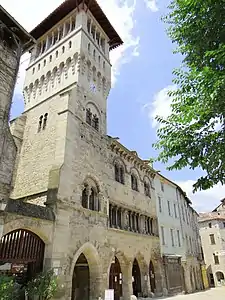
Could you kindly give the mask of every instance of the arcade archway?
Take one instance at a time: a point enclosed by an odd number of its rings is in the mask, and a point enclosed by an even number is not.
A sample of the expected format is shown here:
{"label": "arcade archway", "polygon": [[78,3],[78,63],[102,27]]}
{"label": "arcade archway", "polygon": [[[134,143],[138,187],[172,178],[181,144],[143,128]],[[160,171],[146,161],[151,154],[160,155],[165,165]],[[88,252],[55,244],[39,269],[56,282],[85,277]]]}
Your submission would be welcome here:
{"label": "arcade archway", "polygon": [[154,266],[152,262],[153,261],[150,261],[149,268],[149,274],[150,282],[151,292],[154,293],[155,293],[156,286],[155,277],[155,273]]}
{"label": "arcade archway", "polygon": [[221,284],[224,280],[224,275],[221,271],[217,271],[219,272],[216,272],[216,277],[219,284]]}
{"label": "arcade archway", "polygon": [[137,259],[134,259],[132,271],[132,275],[133,289],[133,294],[137,297],[141,295],[141,274],[139,265]]}
{"label": "arcade archway", "polygon": [[10,275],[14,275],[19,281],[25,282],[31,279],[38,273],[42,271],[44,255],[45,245],[44,243],[37,235],[30,231],[22,229],[17,229],[5,235],[1,238],[0,245],[0,274]]}
{"label": "arcade archway", "polygon": [[116,256],[111,264],[109,275],[109,289],[114,289],[114,300],[120,300],[120,297],[122,297],[122,274],[120,265],[119,261]]}
{"label": "arcade archway", "polygon": [[75,265],[73,274],[72,285],[72,295],[71,300],[89,300],[90,288],[90,275],[88,262],[84,254],[82,252],[79,257]]}

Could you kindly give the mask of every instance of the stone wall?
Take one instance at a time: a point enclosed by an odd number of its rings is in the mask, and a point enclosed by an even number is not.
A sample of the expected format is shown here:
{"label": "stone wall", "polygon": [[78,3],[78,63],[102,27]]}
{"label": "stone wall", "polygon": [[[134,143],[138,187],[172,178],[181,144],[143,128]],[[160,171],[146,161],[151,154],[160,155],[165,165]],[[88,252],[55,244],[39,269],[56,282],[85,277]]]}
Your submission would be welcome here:
{"label": "stone wall", "polygon": [[8,197],[11,187],[10,187],[12,179],[13,168],[16,154],[16,146],[10,132],[8,123],[9,121],[9,114],[12,101],[12,97],[17,74],[20,56],[14,48],[12,44],[13,43],[12,39],[10,43],[4,39],[5,36],[2,32],[3,39],[4,40],[0,39],[0,199],[4,199]]}

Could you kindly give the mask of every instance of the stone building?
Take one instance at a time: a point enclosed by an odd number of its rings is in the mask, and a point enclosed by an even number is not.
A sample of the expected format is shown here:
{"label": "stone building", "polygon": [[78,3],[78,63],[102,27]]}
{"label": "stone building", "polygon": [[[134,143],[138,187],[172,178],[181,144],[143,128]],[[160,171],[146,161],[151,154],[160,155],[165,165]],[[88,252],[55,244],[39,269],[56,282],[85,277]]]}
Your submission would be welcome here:
{"label": "stone building", "polygon": [[190,201],[183,190],[176,184],[165,177],[158,173],[155,177],[155,189],[157,200],[157,211],[161,244],[161,252],[163,259],[168,294],[172,295],[183,292],[188,293],[203,289],[202,268],[204,265],[204,261],[201,252],[201,244],[197,218],[198,216],[197,212],[192,207]]}
{"label": "stone building", "polygon": [[163,289],[163,277],[154,186],[155,171],[133,151],[126,149],[117,139],[107,135],[107,98],[111,84],[111,66],[109,58],[109,52],[123,43],[96,1],[67,0],[36,27],[31,33],[38,42],[31,52],[31,60],[27,70],[24,88],[25,111],[21,116],[11,122],[11,128],[18,150],[15,166],[11,199],[0,215],[5,224],[0,251],[0,261],[20,264],[20,269],[30,277],[43,267],[52,267],[60,278],[62,299],[94,300],[103,297],[105,289],[114,289],[115,300],[121,299],[128,300],[131,294],[138,296],[149,296],[153,293],[161,296]]}
{"label": "stone building", "polygon": [[16,153],[16,146],[9,129],[9,114],[12,101],[12,97],[16,80],[21,55],[26,51],[34,44],[34,40],[8,13],[0,4],[0,199],[7,199],[10,193],[12,176]]}
{"label": "stone building", "polygon": [[225,199],[222,199],[220,205],[213,210],[212,212],[208,213],[201,213],[199,219],[200,233],[201,237],[204,256],[208,278],[209,283],[211,287],[225,285],[225,277],[224,279],[225,273]]}

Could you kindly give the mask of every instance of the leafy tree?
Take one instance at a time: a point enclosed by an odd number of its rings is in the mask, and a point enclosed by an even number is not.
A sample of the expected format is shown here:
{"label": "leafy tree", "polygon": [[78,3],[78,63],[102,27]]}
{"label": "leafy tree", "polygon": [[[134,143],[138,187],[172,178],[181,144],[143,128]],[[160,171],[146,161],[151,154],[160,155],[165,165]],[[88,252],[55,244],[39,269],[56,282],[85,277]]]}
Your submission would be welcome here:
{"label": "leafy tree", "polygon": [[29,297],[33,298],[39,296],[39,299],[44,300],[49,300],[53,298],[57,291],[58,285],[57,281],[57,277],[54,274],[53,270],[49,270],[41,273],[36,276],[32,281],[28,282],[26,289],[26,291]]}
{"label": "leafy tree", "polygon": [[161,150],[157,160],[167,164],[172,158],[173,162],[168,167],[169,170],[177,170],[187,167],[194,170],[199,167],[205,172],[204,176],[198,178],[193,187],[194,191],[207,189],[218,183],[225,184],[225,27],[224,23],[225,17],[225,0],[172,0],[170,5],[168,14],[164,19],[165,23],[169,25],[168,33],[173,42],[177,44],[176,53],[181,53],[183,57],[182,67],[173,71],[176,89],[168,93],[172,98],[172,111],[169,117],[165,119],[158,116],[157,119],[161,126],[157,130],[158,139],[154,146],[156,149]]}
{"label": "leafy tree", "polygon": [[15,283],[14,279],[12,277],[6,276],[0,276],[0,299],[3,300],[14,300],[19,299],[19,288]]}

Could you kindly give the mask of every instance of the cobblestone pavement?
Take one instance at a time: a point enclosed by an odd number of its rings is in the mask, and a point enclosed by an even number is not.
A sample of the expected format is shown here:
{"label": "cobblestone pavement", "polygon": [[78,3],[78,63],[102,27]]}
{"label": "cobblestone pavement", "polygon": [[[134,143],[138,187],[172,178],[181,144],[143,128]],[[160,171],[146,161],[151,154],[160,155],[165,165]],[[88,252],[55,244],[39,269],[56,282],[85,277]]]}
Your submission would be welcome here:
{"label": "cobblestone pavement", "polygon": [[185,295],[180,295],[172,297],[163,298],[163,299],[178,300],[210,300],[208,299],[215,300],[225,300],[225,287],[219,287],[217,288],[212,289],[205,291],[196,293]]}

